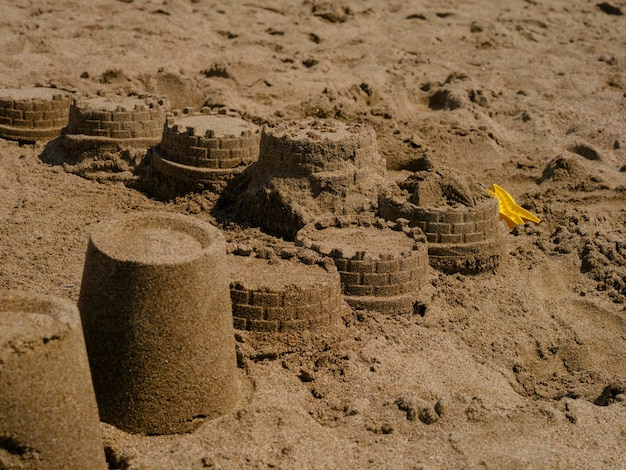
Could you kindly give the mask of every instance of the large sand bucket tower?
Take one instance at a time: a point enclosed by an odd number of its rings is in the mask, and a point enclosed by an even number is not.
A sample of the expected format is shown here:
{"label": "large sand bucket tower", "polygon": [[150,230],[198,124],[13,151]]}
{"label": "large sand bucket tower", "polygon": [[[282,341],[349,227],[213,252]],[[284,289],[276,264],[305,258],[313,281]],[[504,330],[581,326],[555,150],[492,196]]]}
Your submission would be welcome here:
{"label": "large sand bucket tower", "polygon": [[193,430],[203,421],[229,412],[237,405],[239,393],[236,378],[236,358],[226,255],[225,239],[216,227],[187,216],[160,212],[128,214],[98,224],[93,228],[87,252],[79,302],[96,394],[103,421],[130,432],[152,434],[178,433]]}
{"label": "large sand bucket tower", "polygon": [[73,304],[58,298],[20,291],[0,291],[0,468],[57,469],[106,469],[103,445],[100,437],[98,414],[78,311]]}

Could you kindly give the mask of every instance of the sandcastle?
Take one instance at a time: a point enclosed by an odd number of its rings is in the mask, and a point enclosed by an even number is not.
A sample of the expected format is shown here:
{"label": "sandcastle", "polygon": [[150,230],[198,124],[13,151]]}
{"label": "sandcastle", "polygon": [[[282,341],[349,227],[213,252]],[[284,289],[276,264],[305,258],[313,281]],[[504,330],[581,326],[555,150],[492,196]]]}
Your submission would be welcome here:
{"label": "sandcastle", "polygon": [[259,131],[257,126],[237,117],[224,114],[212,114],[204,108],[205,113],[192,115],[190,111],[186,115],[169,117],[164,127],[160,144],[151,150],[152,164],[159,173],[187,183],[199,183],[210,182],[239,173],[247,166],[258,158]]}
{"label": "sandcastle", "polygon": [[140,148],[146,149],[159,142],[169,106],[165,98],[111,95],[80,98],[75,98],[71,103],[67,125],[62,131],[61,146],[73,160],[96,154],[100,151],[125,147]]}
{"label": "sandcastle", "polygon": [[342,291],[347,302],[352,308],[366,308],[387,313],[400,312],[420,313],[425,298],[424,291],[428,281],[428,255],[425,241],[421,231],[400,227],[393,231],[381,220],[372,221],[366,220],[354,221],[328,218],[308,225],[299,231],[296,236],[296,244],[313,250],[333,260],[340,274]]}
{"label": "sandcastle", "polygon": [[332,263],[314,262],[307,264],[293,260],[264,259],[257,256],[247,256],[229,255],[230,275],[230,288],[235,328],[242,330],[267,331],[304,330],[318,325],[329,324],[335,319],[342,303],[341,295],[340,280],[337,270]]}
{"label": "sandcastle", "polygon": [[[234,329],[270,333],[301,331],[323,325],[331,326],[346,303],[354,309],[370,309],[385,313],[424,314],[429,294],[429,264],[445,272],[475,273],[497,267],[501,253],[500,225],[497,202],[463,176],[444,169],[417,171],[403,182],[391,183],[387,180],[385,160],[379,153],[373,128],[324,118],[293,121],[262,129],[236,116],[209,112],[167,115],[167,100],[116,96],[75,99],[69,108],[69,96],[52,95],[48,102],[65,103],[70,115],[59,142],[66,155],[78,162],[129,146],[140,151],[150,146],[145,162],[150,171],[188,187],[198,184],[222,182],[219,207],[237,220],[254,223],[268,233],[296,242],[290,248],[307,256],[266,257],[252,251],[227,254],[225,239],[216,227],[186,216],[163,212],[128,214],[97,224],[91,233],[78,303],[95,393],[102,420],[128,432],[148,434],[182,433],[194,430],[204,421],[235,410],[240,396],[237,378]],[[29,128],[16,136],[33,136],[45,127],[32,118]],[[19,99],[14,96],[10,109],[17,109]],[[40,104],[31,97],[33,111]]]}
{"label": "sandcastle", "polygon": [[27,292],[0,290],[0,468],[56,469],[64,468],[107,469],[100,433],[98,413],[78,310],[71,302],[54,297]]}
{"label": "sandcastle", "polygon": [[236,215],[257,225],[269,233],[292,239],[297,231],[323,214],[330,213],[341,215],[370,212],[376,209],[378,193],[385,184],[385,159],[378,154],[375,132],[372,128],[356,124],[352,125],[330,119],[324,120],[308,119],[303,121],[290,121],[272,128],[265,127],[261,135],[259,160],[244,172],[223,195],[221,205]]}
{"label": "sandcastle", "polygon": [[231,411],[237,405],[239,394],[236,376],[236,360],[225,244],[225,240],[217,228],[188,216],[160,212],[128,214],[100,223],[93,228],[88,248],[78,305],[81,313],[95,390],[102,420],[131,433],[162,434],[185,432],[195,429],[205,419],[211,419]]}
{"label": "sandcastle", "polygon": [[67,124],[71,97],[69,93],[58,89],[39,87],[33,88],[22,88],[0,89],[0,137],[13,140],[48,140],[59,136],[63,127]]}
{"label": "sandcastle", "polygon": [[381,196],[379,206],[379,214],[387,220],[404,219],[411,227],[419,227],[424,233],[428,242],[428,250],[431,266],[448,273],[474,273],[494,269],[498,266],[502,252],[503,242],[497,200],[488,196],[484,189],[461,174],[444,169],[434,170],[430,169],[415,173]]}

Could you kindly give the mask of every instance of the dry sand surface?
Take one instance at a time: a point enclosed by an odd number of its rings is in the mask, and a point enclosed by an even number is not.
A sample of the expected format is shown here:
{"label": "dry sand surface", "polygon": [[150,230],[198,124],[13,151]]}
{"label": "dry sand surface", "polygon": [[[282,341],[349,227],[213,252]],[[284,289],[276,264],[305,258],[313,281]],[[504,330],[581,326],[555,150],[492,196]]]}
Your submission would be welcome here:
{"label": "dry sand surface", "polygon": [[[0,87],[51,86],[78,93],[150,93],[167,96],[173,107],[225,107],[260,125],[315,116],[374,126],[390,177],[406,177],[420,159],[467,174],[486,188],[497,182],[542,219],[541,225],[518,226],[506,238],[506,254],[497,270],[475,275],[446,275],[431,269],[432,297],[422,315],[388,314],[345,308],[335,324],[285,336],[238,331],[239,375],[244,397],[237,411],[205,423],[193,433],[167,436],[135,436],[101,424],[110,469],[329,468],[626,468],[626,2],[622,0],[385,1],[256,0],[224,2],[208,0],[90,0],[58,1],[3,0],[0,4]],[[77,301],[90,228],[98,221],[123,212],[155,209],[185,213],[217,224],[212,212],[217,196],[208,191],[164,201],[150,197],[132,185],[78,176],[41,159],[46,143],[29,144],[0,140],[0,287],[28,289]],[[227,240],[252,244],[289,245],[257,230],[222,224]]]}

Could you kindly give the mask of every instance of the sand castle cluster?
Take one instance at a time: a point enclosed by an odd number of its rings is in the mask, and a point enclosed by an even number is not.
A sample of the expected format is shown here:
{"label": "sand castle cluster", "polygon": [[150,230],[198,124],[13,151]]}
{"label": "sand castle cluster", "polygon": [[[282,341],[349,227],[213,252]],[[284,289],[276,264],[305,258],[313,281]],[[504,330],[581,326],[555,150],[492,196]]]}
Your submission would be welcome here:
{"label": "sand castle cluster", "polygon": [[[625,0],[557,2],[395,2],[134,0],[39,2],[2,2],[0,127],[0,468],[192,469],[211,468],[626,468],[626,118]],[[520,206],[541,219],[525,218]]]}
{"label": "sand castle cluster", "polygon": [[[223,213],[293,243],[293,249],[282,253],[227,248],[224,236],[216,227],[191,217],[168,213],[132,213],[101,222],[91,230],[78,305],[32,293],[2,292],[0,323],[0,405],[18,413],[1,417],[0,434],[17,451],[10,458],[36,468],[104,468],[104,457],[98,440],[97,417],[127,432],[149,434],[185,433],[203,422],[236,409],[239,398],[234,329],[276,334],[322,326],[332,327],[346,303],[352,308],[423,315],[427,305],[430,265],[443,271],[474,273],[498,267],[501,246],[497,202],[485,196],[479,185],[441,169],[424,169],[399,182],[387,181],[385,160],[378,152],[375,130],[363,125],[316,119],[293,121],[262,129],[236,116],[204,110],[169,113],[167,99],[151,97],[73,97],[65,91],[38,89],[0,90],[0,136],[18,140],[57,139],[68,167],[86,160],[103,161],[130,148],[144,156],[133,163],[150,167],[152,177],[171,179],[192,190],[204,182],[225,181],[218,206]],[[52,439],[52,426],[62,430],[62,439]]]}

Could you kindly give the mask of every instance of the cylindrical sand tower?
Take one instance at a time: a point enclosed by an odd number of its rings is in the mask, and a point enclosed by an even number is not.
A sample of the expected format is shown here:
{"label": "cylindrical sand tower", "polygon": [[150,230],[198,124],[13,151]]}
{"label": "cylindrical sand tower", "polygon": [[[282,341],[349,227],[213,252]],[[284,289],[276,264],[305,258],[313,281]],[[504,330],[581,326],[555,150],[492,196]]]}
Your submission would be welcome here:
{"label": "cylindrical sand tower", "polygon": [[103,445],[100,437],[98,412],[77,308],[69,302],[58,298],[20,291],[0,291],[0,468],[57,469],[106,469]]}
{"label": "cylindrical sand tower", "polygon": [[431,266],[449,274],[458,272],[469,274],[492,270],[498,267],[503,252],[504,240],[501,235],[497,200],[488,196],[484,190],[468,176],[456,171],[441,168],[436,170],[427,170],[414,173],[407,180],[399,182],[397,187],[382,194],[379,200],[379,215],[388,220],[405,219],[411,227],[419,227],[424,233],[428,242],[428,253]]}
{"label": "cylindrical sand tower", "polygon": [[52,139],[59,136],[63,127],[67,124],[71,95],[63,90],[39,87],[33,88],[0,89],[0,137],[15,140],[41,140]]}
{"label": "cylindrical sand tower", "polygon": [[169,104],[165,98],[121,96],[115,95],[103,97],[99,96],[74,99],[70,107],[67,125],[63,130],[61,141],[63,148],[72,157],[78,159],[101,150],[121,147],[146,148],[159,143]]}
{"label": "cylindrical sand tower", "polygon": [[309,119],[299,121],[289,121],[272,128],[265,127],[261,135],[258,161],[247,169],[237,183],[222,194],[221,205],[233,214],[261,227],[266,232],[292,240],[297,231],[307,224],[313,222],[323,215],[332,214],[343,216],[368,213],[376,210],[380,191],[387,185],[385,178],[386,171],[385,160],[378,152],[374,128],[357,124],[350,124],[332,119]]}
{"label": "cylindrical sand tower", "polygon": [[251,163],[257,160],[259,149],[259,127],[236,117],[218,114],[200,114],[169,118],[164,127],[161,142],[152,152],[152,161],[157,171],[163,174],[188,183],[208,182],[231,176],[240,172]]}
{"label": "cylindrical sand tower", "polygon": [[239,393],[236,378],[236,358],[225,240],[217,228],[191,217],[175,214],[159,212],[128,214],[98,224],[93,228],[87,251],[79,302],[94,384],[102,420],[128,432],[151,434],[179,433],[194,430],[205,418],[211,419],[231,411],[237,406]]}
{"label": "cylindrical sand tower", "polygon": [[231,286],[230,288],[233,311],[234,325],[236,329],[273,332],[292,330],[303,330],[330,323],[337,318],[342,303],[340,281],[337,270],[332,263],[320,266],[316,264],[307,265],[296,261],[281,260],[279,264],[271,263],[267,260],[248,256],[229,256]]}
{"label": "cylindrical sand tower", "polygon": [[305,176],[325,172],[337,172],[336,179],[343,175],[348,183],[352,185],[364,177],[363,172],[367,171],[369,175],[385,176],[385,159],[379,155],[377,148],[376,134],[373,128],[356,124],[352,125],[332,119],[320,120],[314,118],[302,121],[287,122],[272,128],[265,128],[261,137],[259,160],[259,167],[267,167],[284,176]]}
{"label": "cylindrical sand tower", "polygon": [[316,223],[307,225],[296,234],[296,244],[313,250],[333,260],[339,272],[344,298],[351,307],[373,309],[384,313],[403,312],[413,312],[419,307],[426,296],[424,292],[428,282],[428,251],[423,240],[414,238],[399,230],[392,230],[385,225],[379,223],[339,220],[329,223],[329,220],[321,220]]}

